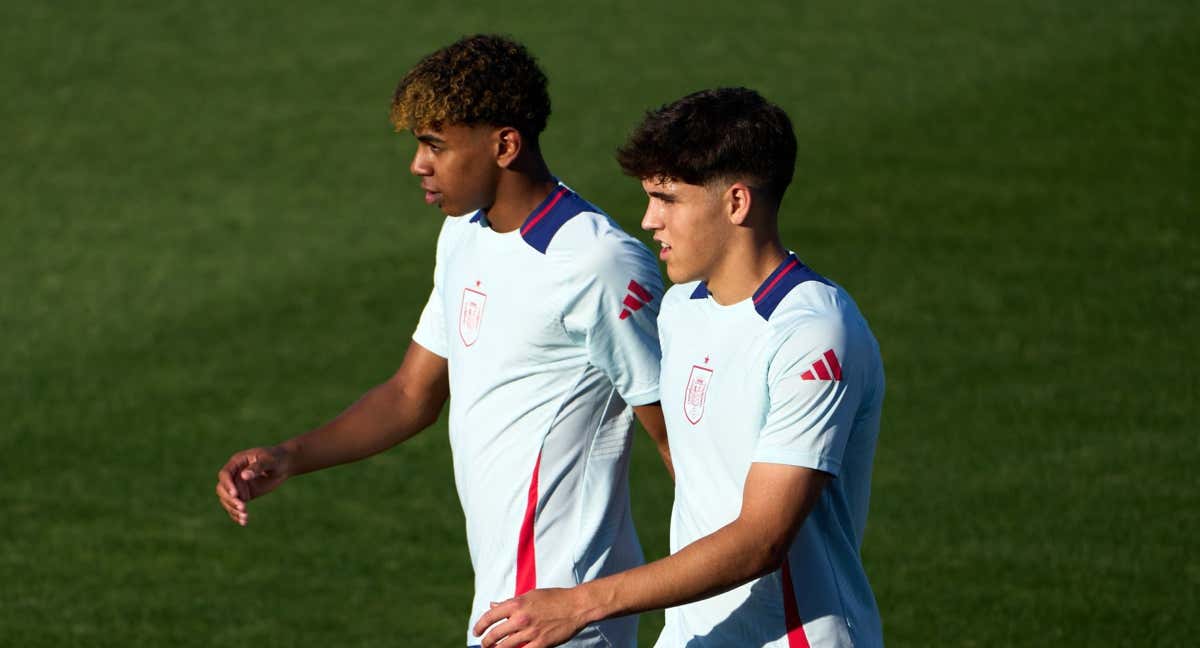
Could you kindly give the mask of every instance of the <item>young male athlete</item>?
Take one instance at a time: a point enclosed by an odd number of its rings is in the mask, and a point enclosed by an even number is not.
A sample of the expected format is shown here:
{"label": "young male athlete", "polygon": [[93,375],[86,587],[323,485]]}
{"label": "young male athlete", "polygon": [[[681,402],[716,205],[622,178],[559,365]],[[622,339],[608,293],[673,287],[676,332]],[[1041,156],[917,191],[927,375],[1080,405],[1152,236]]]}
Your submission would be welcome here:
{"label": "young male athlete", "polygon": [[594,620],[668,607],[659,648],[847,646],[882,646],[881,620],[859,556],[867,513],[872,465],[885,386],[878,345],[856,305],[844,290],[807,267],[781,244],[777,223],[780,202],[792,178],[797,144],[787,114],[751,90],[736,88],[694,93],[649,114],[618,155],[625,172],[640,179],[650,200],[642,226],[654,232],[672,282],[659,318],[663,352],[660,387],[677,482],[671,529],[671,557],[571,589],[538,590],[496,605],[474,626],[488,648],[499,640],[535,648],[556,645]]}
{"label": "young male athlete", "polygon": [[[270,491],[292,476],[367,457],[401,443],[434,422],[450,396],[449,430],[457,488],[465,514],[476,586],[470,619],[478,618],[491,602],[541,586],[570,586],[639,565],[644,561],[630,514],[627,479],[633,410],[652,435],[670,467],[658,390],[660,352],[655,323],[663,286],[652,253],[550,173],[537,145],[550,111],[545,76],[523,46],[499,36],[467,37],[424,58],[402,79],[394,95],[391,116],[397,130],[412,130],[419,144],[410,168],[421,180],[426,200],[448,215],[437,242],[433,289],[399,370],[330,423],[272,447],[247,450],[234,455],[218,474],[217,495],[234,522],[247,524],[247,501]],[[571,643],[575,646],[634,646],[636,617],[588,623]]]}

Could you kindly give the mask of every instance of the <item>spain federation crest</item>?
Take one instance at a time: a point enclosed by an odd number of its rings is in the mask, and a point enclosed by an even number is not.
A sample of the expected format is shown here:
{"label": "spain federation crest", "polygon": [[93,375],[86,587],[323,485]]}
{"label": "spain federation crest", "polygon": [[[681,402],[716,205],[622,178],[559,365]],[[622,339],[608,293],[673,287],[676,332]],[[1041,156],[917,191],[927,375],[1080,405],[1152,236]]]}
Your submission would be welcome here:
{"label": "spain federation crest", "polygon": [[685,391],[684,402],[684,410],[687,420],[694,425],[702,419],[704,412],[707,393],[714,370],[697,365],[693,365]]}
{"label": "spain federation crest", "polygon": [[460,307],[459,320],[459,334],[465,346],[472,346],[478,339],[487,296],[484,292],[469,288],[464,288]]}

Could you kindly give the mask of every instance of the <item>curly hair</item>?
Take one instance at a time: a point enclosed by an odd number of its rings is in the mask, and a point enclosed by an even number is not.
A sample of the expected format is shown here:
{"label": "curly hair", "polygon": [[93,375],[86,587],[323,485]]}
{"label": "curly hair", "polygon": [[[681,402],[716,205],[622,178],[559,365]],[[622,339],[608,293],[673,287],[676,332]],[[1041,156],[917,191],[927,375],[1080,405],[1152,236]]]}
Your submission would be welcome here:
{"label": "curly hair", "polygon": [[694,93],[647,113],[644,119],[617,153],[617,160],[626,174],[639,179],[668,178],[699,185],[718,179],[741,177],[758,186],[777,201],[781,200],[793,176],[797,150],[797,144],[790,119],[783,110],[748,88],[718,88]]}
{"label": "curly hair", "polygon": [[545,128],[551,109],[546,76],[523,45],[502,36],[481,34],[466,37],[426,56],[403,77],[394,92],[390,114],[391,122],[397,131],[419,128],[439,129],[447,125],[467,125],[484,124],[513,127],[534,141]]}

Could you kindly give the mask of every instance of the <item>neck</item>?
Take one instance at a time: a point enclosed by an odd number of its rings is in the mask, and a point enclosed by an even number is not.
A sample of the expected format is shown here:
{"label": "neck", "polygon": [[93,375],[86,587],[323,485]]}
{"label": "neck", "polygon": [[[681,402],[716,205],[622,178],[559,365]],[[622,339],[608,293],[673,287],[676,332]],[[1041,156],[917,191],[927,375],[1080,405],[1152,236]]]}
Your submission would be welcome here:
{"label": "neck", "polygon": [[730,241],[727,250],[707,280],[707,287],[714,300],[723,305],[733,304],[750,298],[767,277],[787,258],[787,252],[781,242],[777,231],[773,227],[771,232],[758,232],[749,228],[739,240]]}
{"label": "neck", "polygon": [[493,203],[487,210],[487,219],[494,231],[504,233],[512,231],[520,227],[531,213],[553,190],[557,184],[542,157],[538,154],[528,156],[529,159],[520,160],[511,167],[502,171]]}

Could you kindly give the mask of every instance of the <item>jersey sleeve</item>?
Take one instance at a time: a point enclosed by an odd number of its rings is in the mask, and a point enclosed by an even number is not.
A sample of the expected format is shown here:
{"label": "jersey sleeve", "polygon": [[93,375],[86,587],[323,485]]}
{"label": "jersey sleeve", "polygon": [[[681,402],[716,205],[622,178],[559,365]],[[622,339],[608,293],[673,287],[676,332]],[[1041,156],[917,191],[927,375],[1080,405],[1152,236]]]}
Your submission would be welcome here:
{"label": "jersey sleeve", "polygon": [[814,469],[837,475],[840,469],[847,442],[863,397],[865,387],[860,376],[864,372],[852,372],[843,364],[847,357],[846,331],[842,322],[835,317],[800,323],[782,342],[768,369],[769,404],[765,423],[760,432],[753,458],[755,462],[778,463]]}
{"label": "jersey sleeve", "polygon": [[443,308],[444,301],[442,289],[443,283],[443,269],[442,252],[447,234],[447,228],[450,223],[448,219],[439,235],[435,256],[435,263],[433,275],[433,286],[426,304],[421,314],[415,331],[412,337],[413,341],[433,353],[442,357],[448,357],[448,351],[446,337],[446,326]]}
{"label": "jersey sleeve", "polygon": [[565,320],[569,330],[573,329],[585,338],[589,361],[609,378],[623,399],[632,406],[640,406],[658,401],[661,352],[658,336],[657,319],[664,290],[657,264],[647,248],[630,236],[610,232],[602,236],[582,259],[579,283],[581,290]]}

